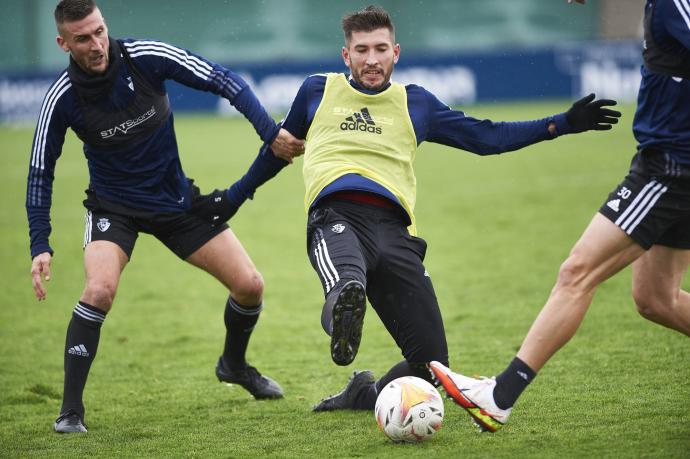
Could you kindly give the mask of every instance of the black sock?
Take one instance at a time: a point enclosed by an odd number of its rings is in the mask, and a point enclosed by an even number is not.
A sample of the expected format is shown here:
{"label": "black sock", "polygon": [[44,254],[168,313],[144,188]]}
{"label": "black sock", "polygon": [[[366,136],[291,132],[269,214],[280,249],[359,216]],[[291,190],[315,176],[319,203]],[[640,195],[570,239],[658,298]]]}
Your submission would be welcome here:
{"label": "black sock", "polygon": [[527,364],[517,357],[515,357],[504,371],[496,377],[496,386],[494,390],[494,399],[497,405],[501,409],[507,409],[513,406],[521,394],[531,382],[537,374]]}
{"label": "black sock", "polygon": [[64,365],[64,390],[61,414],[70,409],[77,411],[83,419],[85,409],[82,398],[84,389],[92,362],[95,358],[98,346],[101,326],[106,316],[105,312],[95,307],[79,301],[75,307],[67,330],[65,346]]}
{"label": "black sock", "polygon": [[225,325],[227,330],[223,355],[223,359],[226,365],[233,370],[245,368],[247,364],[245,358],[246,351],[251,334],[257,322],[262,308],[262,303],[257,307],[248,307],[241,305],[230,296],[226,304],[224,317]]}

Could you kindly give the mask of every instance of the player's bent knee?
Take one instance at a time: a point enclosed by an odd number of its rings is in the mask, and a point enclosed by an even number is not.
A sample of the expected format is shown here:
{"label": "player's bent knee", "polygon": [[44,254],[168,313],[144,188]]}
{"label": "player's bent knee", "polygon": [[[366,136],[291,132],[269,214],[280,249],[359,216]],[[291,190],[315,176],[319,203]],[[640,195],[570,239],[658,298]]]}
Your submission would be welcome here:
{"label": "player's bent knee", "polygon": [[255,270],[241,279],[231,289],[232,296],[240,303],[244,305],[260,304],[263,295],[264,285],[263,276],[257,271]]}
{"label": "player's bent knee", "polygon": [[560,267],[558,275],[557,287],[562,288],[578,288],[583,286],[583,282],[586,277],[587,271],[587,266],[581,258],[575,254],[571,254],[563,263]]}
{"label": "player's bent knee", "polygon": [[87,284],[82,295],[82,299],[86,302],[106,312],[107,312],[111,309],[117,289],[116,284],[105,282],[92,283]]}
{"label": "player's bent knee", "polygon": [[644,290],[633,290],[633,298],[638,312],[643,318],[656,322],[659,317],[663,316],[663,312],[667,309],[667,303],[655,295],[651,292]]}

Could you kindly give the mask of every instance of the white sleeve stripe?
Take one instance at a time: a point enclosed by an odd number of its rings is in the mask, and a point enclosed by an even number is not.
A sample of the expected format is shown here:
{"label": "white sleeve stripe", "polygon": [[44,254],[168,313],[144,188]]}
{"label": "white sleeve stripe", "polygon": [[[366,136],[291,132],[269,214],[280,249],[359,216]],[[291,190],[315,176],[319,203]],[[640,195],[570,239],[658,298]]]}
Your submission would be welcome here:
{"label": "white sleeve stripe", "polygon": [[222,89],[225,90],[230,93],[233,97],[238,94],[241,90],[242,88],[235,82],[232,79],[228,78],[224,78],[220,81],[219,85],[222,86]]}
{"label": "white sleeve stripe", "polygon": [[242,87],[238,82],[224,74],[224,79],[226,82],[226,84],[234,88],[234,94],[241,92],[243,88]]}
{"label": "white sleeve stripe", "polygon": [[48,110],[44,119],[45,122],[41,132],[41,137],[39,145],[39,150],[36,152],[38,157],[34,166],[43,170],[45,165],[45,146],[50,123],[55,106],[60,97],[71,87],[71,83],[65,84],[55,96]]}
{"label": "white sleeve stripe", "polygon": [[33,152],[31,156],[31,165],[35,167],[39,166],[40,160],[39,158],[42,153],[42,148],[44,132],[47,128],[46,120],[51,118],[52,112],[55,107],[55,101],[62,94],[61,90],[66,86],[69,88],[70,84],[67,78],[67,74],[65,74],[47,92],[38,118],[38,124],[36,127],[36,137],[34,140],[34,145]]}
{"label": "white sleeve stripe", "polygon": [[690,5],[687,0],[674,0],[676,7],[683,18],[685,22],[690,30]]}
{"label": "white sleeve stripe", "polygon": [[[43,134],[43,130],[46,129],[46,118],[50,119],[55,103],[56,99],[65,91],[60,92],[65,85],[70,86],[66,71],[53,85],[47,92],[42,105],[36,130],[36,137],[34,140],[34,145],[32,155],[31,166],[37,166],[39,161],[38,156],[43,153],[41,151],[41,146]],[[56,98],[56,93],[59,93]]]}
{"label": "white sleeve stripe", "polygon": [[139,48],[149,46],[164,48],[177,55],[184,55],[190,60],[196,63],[200,67],[209,71],[212,69],[212,66],[206,62],[180,48],[162,42],[154,41],[136,41],[131,43],[124,43],[128,50],[137,51]]}
{"label": "white sleeve stripe", "polygon": [[130,53],[130,57],[136,57],[142,55],[154,55],[167,58],[176,62],[190,71],[195,75],[200,78],[204,80],[208,80],[208,76],[201,73],[187,62],[184,62],[175,56],[165,52],[155,51],[141,51],[134,53]]}
{"label": "white sleeve stripe", "polygon": [[172,58],[176,58],[177,62],[184,62],[185,66],[193,68],[203,74],[208,74],[212,70],[206,66],[199,65],[198,58],[195,62],[189,54],[182,52],[177,53],[164,47],[149,45],[135,48],[127,49],[131,57],[135,57],[141,55],[147,55],[146,51],[157,51],[168,55]]}
{"label": "white sleeve stripe", "polygon": [[128,48],[129,56],[140,55],[146,51],[159,51],[175,57],[202,73],[210,73],[211,69],[209,66],[197,59],[193,59],[194,56],[192,56],[181,50],[170,49],[162,46],[152,45],[143,45],[140,46]]}
{"label": "white sleeve stripe", "polygon": [[135,53],[147,50],[156,50],[166,52],[183,60],[196,68],[201,72],[207,73],[211,71],[212,67],[207,63],[195,56],[191,55],[184,50],[159,42],[135,42],[135,44],[126,44],[126,47],[129,53]]}
{"label": "white sleeve stripe", "polygon": [[[47,92],[40,114],[34,141],[34,147],[32,153],[29,188],[28,192],[31,205],[41,205],[41,193],[42,175],[45,165],[45,147],[47,135],[53,111],[58,100],[71,86],[66,71]],[[38,173],[35,172],[38,168]]]}

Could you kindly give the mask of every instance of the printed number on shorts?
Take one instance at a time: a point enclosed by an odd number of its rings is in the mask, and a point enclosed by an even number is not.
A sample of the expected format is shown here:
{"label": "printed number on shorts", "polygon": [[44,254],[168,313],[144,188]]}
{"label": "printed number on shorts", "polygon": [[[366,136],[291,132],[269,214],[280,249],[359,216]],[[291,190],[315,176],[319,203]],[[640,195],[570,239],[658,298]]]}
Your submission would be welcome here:
{"label": "printed number on shorts", "polygon": [[626,187],[621,187],[617,194],[619,196],[623,199],[628,199],[632,192]]}

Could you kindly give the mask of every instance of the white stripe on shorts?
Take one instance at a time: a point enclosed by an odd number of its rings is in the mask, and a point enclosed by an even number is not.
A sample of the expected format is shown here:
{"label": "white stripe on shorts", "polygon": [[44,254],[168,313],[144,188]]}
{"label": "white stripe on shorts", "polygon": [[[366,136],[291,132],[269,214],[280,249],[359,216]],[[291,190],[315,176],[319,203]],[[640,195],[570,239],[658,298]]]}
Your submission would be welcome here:
{"label": "white stripe on shorts", "polygon": [[85,216],[85,224],[84,237],[83,248],[85,248],[88,243],[91,242],[92,219],[92,212],[88,210]]}
{"label": "white stripe on shorts", "polygon": [[667,187],[655,180],[651,180],[634,199],[633,201],[619,217],[614,223],[628,234],[631,234],[637,226],[648,213],[663,193],[667,192]]}

